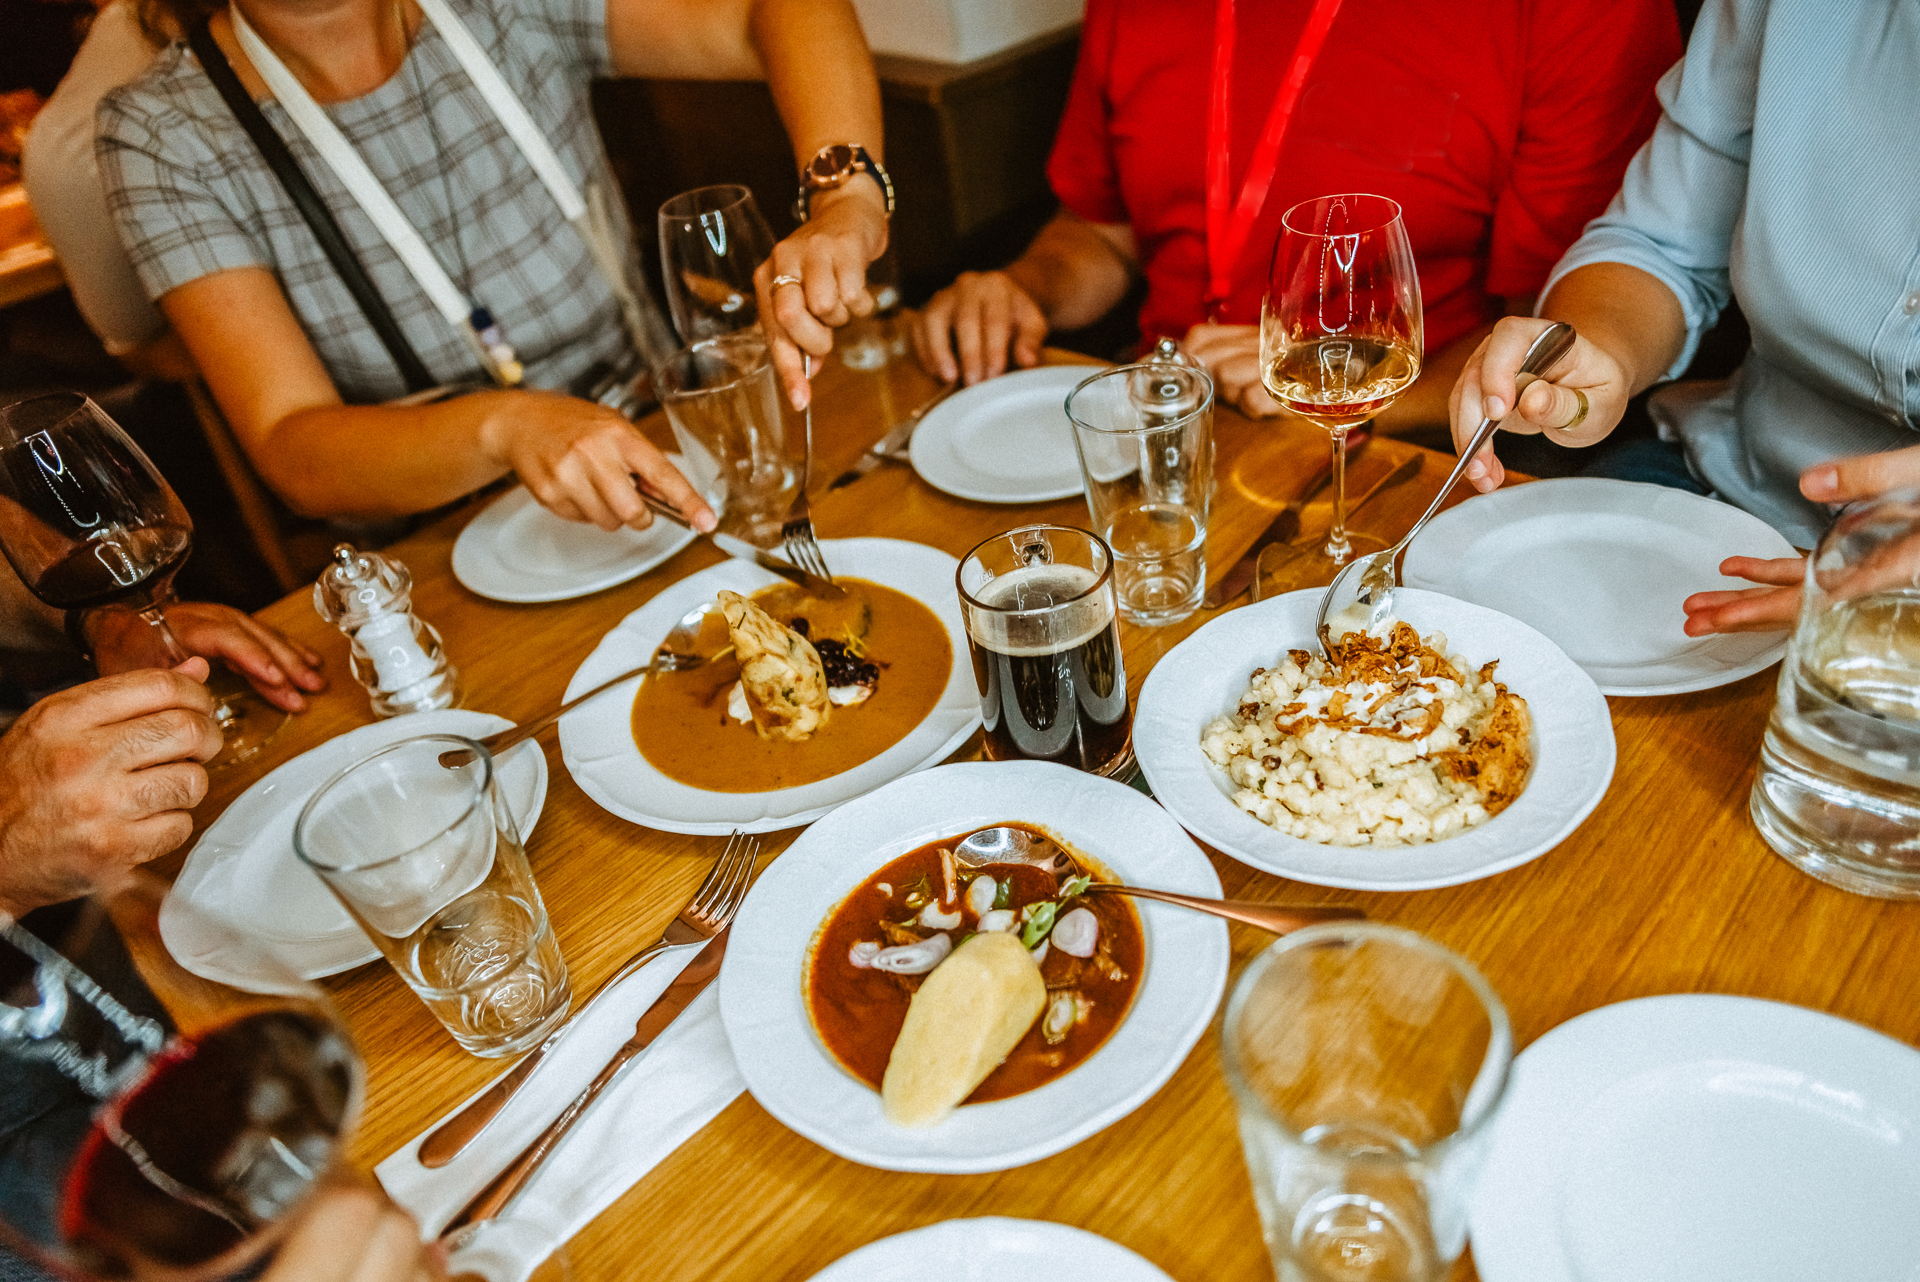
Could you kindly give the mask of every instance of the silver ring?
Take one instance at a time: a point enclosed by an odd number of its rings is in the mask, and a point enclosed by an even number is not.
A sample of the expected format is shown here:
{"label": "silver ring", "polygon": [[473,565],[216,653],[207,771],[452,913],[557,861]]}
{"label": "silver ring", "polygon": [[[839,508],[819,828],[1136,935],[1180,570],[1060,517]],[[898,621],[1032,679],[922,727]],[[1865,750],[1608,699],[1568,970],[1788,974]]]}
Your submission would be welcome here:
{"label": "silver ring", "polygon": [[773,277],[769,284],[769,294],[784,285],[792,285],[799,286],[803,285],[802,280],[795,276],[783,274]]}

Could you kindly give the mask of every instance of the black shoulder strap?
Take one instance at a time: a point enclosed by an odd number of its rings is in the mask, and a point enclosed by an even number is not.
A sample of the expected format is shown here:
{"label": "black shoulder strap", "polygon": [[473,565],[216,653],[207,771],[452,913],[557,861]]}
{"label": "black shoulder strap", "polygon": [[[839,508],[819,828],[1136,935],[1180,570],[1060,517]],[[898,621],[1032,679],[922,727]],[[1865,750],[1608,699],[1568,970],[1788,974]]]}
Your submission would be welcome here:
{"label": "black shoulder strap", "polygon": [[211,34],[208,19],[203,17],[188,33],[188,42],[205,72],[254,143],[311,230],[333,266],[398,367],[410,393],[430,389],[436,384],[360,263],[326,204],[301,170],[293,154],[251,98]]}

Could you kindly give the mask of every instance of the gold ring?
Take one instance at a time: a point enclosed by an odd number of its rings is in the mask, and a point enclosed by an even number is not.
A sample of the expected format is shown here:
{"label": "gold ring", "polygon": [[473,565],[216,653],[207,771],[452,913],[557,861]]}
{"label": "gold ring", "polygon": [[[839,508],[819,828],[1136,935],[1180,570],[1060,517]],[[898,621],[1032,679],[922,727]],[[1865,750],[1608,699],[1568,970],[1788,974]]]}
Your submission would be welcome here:
{"label": "gold ring", "polygon": [[770,293],[784,285],[793,285],[798,286],[803,285],[802,280],[795,276],[783,274],[775,276],[770,282],[769,287]]}
{"label": "gold ring", "polygon": [[1554,429],[1563,432],[1569,432],[1577,428],[1587,418],[1590,408],[1589,398],[1581,389],[1571,389],[1579,402],[1579,409],[1569,422]]}

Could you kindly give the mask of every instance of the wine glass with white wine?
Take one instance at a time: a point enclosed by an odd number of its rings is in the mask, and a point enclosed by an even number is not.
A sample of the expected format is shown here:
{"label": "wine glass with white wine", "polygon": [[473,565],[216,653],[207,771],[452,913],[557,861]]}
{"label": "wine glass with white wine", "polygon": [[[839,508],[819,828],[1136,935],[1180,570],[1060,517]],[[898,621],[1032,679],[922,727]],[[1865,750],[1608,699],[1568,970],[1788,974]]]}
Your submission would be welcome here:
{"label": "wine glass with white wine", "polygon": [[1293,575],[1298,586],[1326,582],[1357,553],[1383,549],[1382,541],[1348,533],[1345,522],[1345,457],[1347,432],[1382,413],[1413,384],[1421,369],[1424,345],[1420,290],[1412,252],[1396,201],[1364,193],[1318,197],[1287,210],[1270,266],[1268,292],[1262,306],[1260,359],[1263,384],[1284,409],[1326,428],[1333,444],[1333,517],[1324,548],[1303,558]]}

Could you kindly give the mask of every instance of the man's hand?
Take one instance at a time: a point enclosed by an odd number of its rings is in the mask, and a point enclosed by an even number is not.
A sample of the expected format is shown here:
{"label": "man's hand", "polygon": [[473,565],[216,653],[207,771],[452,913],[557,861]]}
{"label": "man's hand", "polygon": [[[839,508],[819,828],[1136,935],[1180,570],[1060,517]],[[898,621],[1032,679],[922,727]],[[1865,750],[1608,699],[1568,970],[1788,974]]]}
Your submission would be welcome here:
{"label": "man's hand", "polygon": [[[1500,320],[1467,363],[1450,395],[1449,410],[1456,452],[1467,447],[1483,416],[1501,423],[1502,432],[1545,435],[1563,446],[1586,447],[1604,438],[1618,424],[1633,393],[1632,382],[1618,358],[1581,335],[1569,353],[1523,389],[1517,387],[1517,375],[1529,347],[1553,322],[1529,317],[1510,317]],[[1466,476],[1481,493],[1493,490],[1504,481],[1504,470],[1490,444],[1468,468]],[[1582,396],[1587,410],[1581,414]]]}
{"label": "man's hand", "polygon": [[421,1243],[419,1227],[414,1218],[374,1189],[342,1185],[320,1191],[302,1213],[259,1282],[429,1282],[446,1277],[439,1248]]}
{"label": "man's hand", "polygon": [[[305,710],[303,692],[316,693],[327,688],[318,655],[274,629],[231,607],[203,602],[171,602],[164,609],[168,626],[188,654],[225,662],[244,677],[268,702],[292,714]],[[122,607],[108,607],[89,612],[83,625],[91,644],[100,676],[168,665],[168,650],[155,628],[133,611]]]}
{"label": "man's hand", "polygon": [[[756,270],[754,278],[760,317],[775,368],[795,410],[804,410],[812,397],[801,353],[821,359],[833,350],[833,329],[873,312],[874,300],[866,288],[866,267],[883,253],[889,240],[884,197],[873,180],[860,175],[841,188],[814,195],[810,219],[774,248],[771,257]],[[775,289],[774,281],[790,277]]]}
{"label": "man's hand", "polygon": [[1007,272],[963,272],[952,285],[936,294],[914,320],[911,330],[920,364],[944,382],[962,381],[969,386],[1005,372],[1010,358],[1022,369],[1039,364],[1041,346],[1048,332],[1048,322],[1039,305]]}
{"label": "man's hand", "polygon": [[223,738],[212,717],[215,701],[203,684],[209,671],[204,659],[194,657],[173,670],[149,668],[101,679],[51,695],[30,707],[0,739],[0,910],[16,915],[111,885],[126,870],[173,850],[191,834],[190,809],[204,797],[209,781],[202,764],[220,752]]}
{"label": "man's hand", "polygon": [[1233,405],[1250,418],[1274,417],[1281,412],[1281,406],[1266,390],[1261,379],[1258,326],[1201,323],[1189,329],[1183,344],[1184,351],[1203,364],[1214,381],[1217,401]]}

